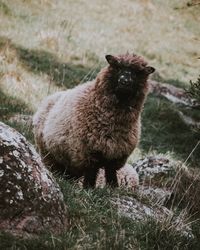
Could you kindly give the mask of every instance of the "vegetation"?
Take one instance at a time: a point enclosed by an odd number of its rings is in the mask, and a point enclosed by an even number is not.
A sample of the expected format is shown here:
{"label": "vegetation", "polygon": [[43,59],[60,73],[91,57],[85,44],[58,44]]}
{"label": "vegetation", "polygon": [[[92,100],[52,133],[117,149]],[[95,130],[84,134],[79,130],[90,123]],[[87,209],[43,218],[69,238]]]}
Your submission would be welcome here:
{"label": "vegetation", "polygon": [[177,231],[168,217],[164,223],[154,220],[148,219],[142,223],[135,222],[135,221],[125,217],[121,217],[116,211],[111,204],[111,198],[123,193],[127,193],[127,191],[123,191],[106,189],[99,189],[87,191],[74,186],[72,183],[67,183],[62,181],[61,186],[63,187],[63,191],[69,210],[70,223],[71,225],[70,230],[58,237],[47,234],[33,240],[16,239],[10,235],[2,234],[0,236],[1,247],[5,250],[8,246],[13,249],[79,249],[115,249],[119,250],[124,249],[146,249],[150,250],[157,249],[169,250],[174,249],[195,249],[196,246],[192,238],[191,239],[182,234],[181,231]]}
{"label": "vegetation", "polygon": [[[113,1],[97,0],[93,1],[67,0],[56,1],[46,0],[0,0],[0,120],[16,128],[22,133],[33,143],[33,137],[31,127],[21,119],[22,115],[28,118],[36,111],[39,102],[46,96],[58,90],[69,88],[79,83],[94,78],[99,69],[105,65],[104,54],[116,54],[128,51],[144,55],[157,70],[153,78],[184,88],[189,88],[188,82],[192,79],[190,91],[195,98],[199,98],[199,80],[196,81],[199,71],[199,41],[200,33],[199,26],[200,20],[199,11],[200,5],[187,7],[187,1],[169,0],[165,1],[153,0],[140,0]],[[122,194],[131,196],[135,195],[126,190],[111,190],[107,188],[88,191],[83,190],[73,184],[59,180],[68,207],[71,227],[67,232],[58,237],[47,234],[33,240],[17,239],[9,235],[0,234],[0,245],[2,249],[199,249],[200,234],[198,221],[192,224],[194,238],[189,239],[175,230],[169,222],[164,224],[154,220],[138,223],[126,217],[120,216],[111,204],[111,198]],[[177,116],[177,107],[163,98],[150,94],[144,108],[142,120],[142,132],[141,143],[131,159],[135,159],[144,155],[160,153],[169,154],[192,167],[199,168],[200,147],[195,147],[200,139],[200,131],[191,131]],[[189,111],[199,118],[199,112]]]}
{"label": "vegetation", "polygon": [[200,101],[200,74],[198,78],[195,82],[191,81],[190,80],[190,85],[189,92],[190,96],[194,98],[199,101]]}

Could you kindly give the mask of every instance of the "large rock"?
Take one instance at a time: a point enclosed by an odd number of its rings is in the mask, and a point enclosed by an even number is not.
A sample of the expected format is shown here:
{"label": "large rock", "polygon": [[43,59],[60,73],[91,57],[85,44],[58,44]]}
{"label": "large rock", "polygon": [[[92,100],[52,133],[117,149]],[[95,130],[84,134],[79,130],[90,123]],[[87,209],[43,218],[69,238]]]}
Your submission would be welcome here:
{"label": "large rock", "polygon": [[49,231],[55,234],[59,233],[66,229],[67,225],[67,219],[66,208],[63,199],[63,197],[58,185],[49,172],[44,166],[39,156],[31,144],[27,142],[23,136],[15,130],[0,122],[0,230],[3,231],[9,232],[15,235],[21,235],[25,236],[37,234],[44,231]]}

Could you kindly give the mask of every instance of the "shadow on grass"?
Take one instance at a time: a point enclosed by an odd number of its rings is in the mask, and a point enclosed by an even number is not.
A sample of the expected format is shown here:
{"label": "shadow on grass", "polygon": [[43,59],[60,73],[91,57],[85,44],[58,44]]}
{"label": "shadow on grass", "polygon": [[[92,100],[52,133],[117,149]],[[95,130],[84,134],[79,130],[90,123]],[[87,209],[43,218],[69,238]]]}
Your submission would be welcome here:
{"label": "shadow on grass", "polygon": [[64,86],[67,88],[73,87],[81,82],[84,82],[94,78],[99,71],[98,67],[93,69],[86,67],[82,65],[78,65],[71,63],[65,63],[59,62],[58,58],[55,55],[43,50],[33,50],[22,47],[13,43],[5,37],[0,37],[0,48],[6,44],[11,47],[15,49],[18,57],[24,67],[29,71],[39,74],[44,73],[48,75],[52,81],[54,83],[58,86]]}
{"label": "shadow on grass", "polygon": [[[176,106],[170,103],[166,100],[162,98],[160,99],[156,98],[152,95],[150,95],[147,100],[143,114],[142,118],[142,128],[141,147],[144,152],[147,153],[152,150],[155,150],[160,153],[173,152],[178,159],[185,161],[194,148],[197,143],[200,139],[200,133],[197,131],[193,131],[188,128],[179,117],[176,110]],[[189,162],[193,167],[200,167],[199,156],[200,158],[200,146],[198,146],[191,156]]]}
{"label": "shadow on grass", "polygon": [[0,98],[1,102],[0,105],[0,119],[3,119],[7,117],[11,116],[16,113],[26,114],[30,114],[31,112],[31,111],[27,106],[27,105],[17,98],[10,96],[6,95],[0,88]]}
{"label": "shadow on grass", "polygon": [[[72,87],[78,84],[84,79],[84,81],[86,81],[91,77],[87,74],[92,70],[82,65],[74,65],[70,63],[60,63],[55,56],[50,53],[45,51],[35,50],[29,50],[24,48],[16,47],[18,55],[23,64],[27,69],[32,71],[35,73],[45,73],[50,76],[51,79],[59,86]],[[95,71],[93,75],[96,75]]]}
{"label": "shadow on grass", "polygon": [[31,126],[29,121],[29,125],[26,124],[23,119],[20,118],[23,116],[27,116],[30,120],[31,118],[32,112],[28,106],[19,99],[11,96],[6,95],[0,88],[0,101],[1,99],[0,108],[0,121],[5,123],[14,128],[25,136],[29,141],[33,142],[33,135]]}

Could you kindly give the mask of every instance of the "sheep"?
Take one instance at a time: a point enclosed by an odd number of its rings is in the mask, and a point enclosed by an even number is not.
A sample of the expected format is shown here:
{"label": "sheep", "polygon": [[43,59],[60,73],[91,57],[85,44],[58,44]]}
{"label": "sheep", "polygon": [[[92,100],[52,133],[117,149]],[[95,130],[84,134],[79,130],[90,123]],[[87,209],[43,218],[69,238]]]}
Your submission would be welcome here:
{"label": "sheep", "polygon": [[44,159],[44,163],[52,168],[52,171],[60,171],[72,177],[78,178],[84,175],[84,181],[83,186],[86,188],[95,187],[97,175],[100,168],[104,168],[106,181],[107,184],[114,187],[118,186],[116,171],[124,166],[127,159],[137,145],[140,137],[140,130],[141,124],[140,119],[141,113],[145,99],[148,93],[148,76],[156,70],[152,66],[147,66],[147,62],[140,56],[128,53],[126,54],[117,56],[107,55],[105,57],[109,65],[102,69],[94,80],[79,85],[69,90],[58,92],[48,97],[44,100],[33,118],[34,133],[36,144]]}

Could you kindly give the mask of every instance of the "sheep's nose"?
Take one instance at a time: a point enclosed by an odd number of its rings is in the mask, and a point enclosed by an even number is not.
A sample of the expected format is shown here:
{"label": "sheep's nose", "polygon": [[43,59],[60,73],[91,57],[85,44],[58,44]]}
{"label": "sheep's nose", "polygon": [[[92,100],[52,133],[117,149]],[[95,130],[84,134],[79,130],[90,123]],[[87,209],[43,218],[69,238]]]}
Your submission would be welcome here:
{"label": "sheep's nose", "polygon": [[118,82],[122,85],[129,85],[130,83],[130,79],[124,75],[121,75],[118,80]]}

